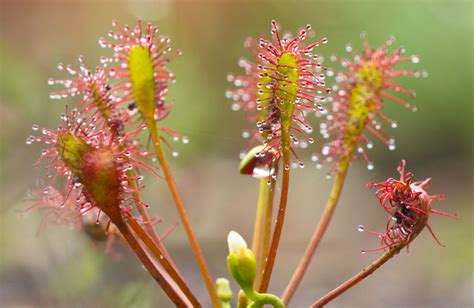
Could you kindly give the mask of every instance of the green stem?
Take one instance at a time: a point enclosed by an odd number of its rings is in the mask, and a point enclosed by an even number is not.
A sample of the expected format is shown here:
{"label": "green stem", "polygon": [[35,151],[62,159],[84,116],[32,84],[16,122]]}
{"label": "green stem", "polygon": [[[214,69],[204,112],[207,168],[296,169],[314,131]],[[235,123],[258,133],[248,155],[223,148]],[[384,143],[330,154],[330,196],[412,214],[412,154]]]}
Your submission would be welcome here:
{"label": "green stem", "polygon": [[308,267],[316,250],[328,227],[338,203],[343,187],[354,149],[355,145],[353,145],[348,153],[339,161],[336,176],[329,196],[327,202],[326,207],[312,236],[310,241],[296,270],[291,279],[282,297],[283,301],[288,304],[292,298]]}
{"label": "green stem", "polygon": [[[273,208],[274,190],[276,182],[273,178],[262,178],[260,181],[257,209],[252,246],[252,251],[254,252],[257,262],[257,274],[255,282],[256,287],[260,284],[261,278],[261,271],[267,257],[270,241],[272,216]],[[267,181],[271,181],[269,185]]]}
{"label": "green stem", "polygon": [[272,294],[266,293],[259,293],[252,289],[253,290],[244,290],[244,291],[247,296],[253,303],[249,304],[247,308],[257,308],[264,307],[265,304],[271,305],[275,308],[284,308],[285,304],[276,296]]}
{"label": "green stem", "polygon": [[197,262],[205,283],[212,303],[214,307],[220,307],[220,303],[215,289],[214,288],[213,280],[207,266],[199,244],[186,211],[184,204],[179,193],[165,155],[164,153],[156,123],[153,118],[146,123],[150,132],[156,154],[161,166],[167,183],[182,222],[193,251],[195,255]]}
{"label": "green stem", "polygon": [[242,290],[240,290],[238,294],[237,303],[237,308],[247,308],[249,304],[249,300],[248,298]]}
{"label": "green stem", "polygon": [[340,285],[322,297],[311,305],[311,307],[322,307],[348,290],[357,284],[365,278],[370,275],[376,270],[393,257],[406,245],[403,243],[398,245],[391,248],[375,261],[357,274]]}
{"label": "green stem", "polygon": [[[268,255],[262,275],[262,279],[260,284],[259,291],[263,293],[267,291],[274,265],[278,248],[283,227],[286,210],[290,177],[290,151],[289,142],[283,142],[284,145],[287,144],[287,146],[283,146],[282,152],[283,158],[283,171],[281,191],[278,213],[272,238],[269,250],[268,251]],[[289,130],[287,130],[289,136]]]}

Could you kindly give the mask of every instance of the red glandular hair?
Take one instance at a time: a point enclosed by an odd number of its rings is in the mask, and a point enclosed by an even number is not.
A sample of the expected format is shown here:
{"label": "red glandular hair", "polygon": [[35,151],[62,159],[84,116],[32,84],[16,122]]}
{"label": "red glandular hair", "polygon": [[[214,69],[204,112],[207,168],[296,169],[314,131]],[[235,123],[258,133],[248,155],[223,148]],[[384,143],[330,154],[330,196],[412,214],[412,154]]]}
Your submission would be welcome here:
{"label": "red glandular hair", "polygon": [[[445,199],[445,195],[430,195],[425,191],[431,184],[431,178],[421,181],[412,183],[413,173],[405,170],[406,163],[403,159],[398,168],[400,175],[400,180],[390,178],[383,182],[377,183],[368,183],[366,187],[371,188],[375,187],[379,188],[375,194],[378,199],[381,206],[390,216],[386,228],[386,232],[383,234],[367,230],[369,232],[379,237],[382,243],[382,247],[367,251],[375,251],[387,249],[399,245],[408,246],[413,240],[426,226],[429,231],[438,244],[442,245],[434,234],[428,222],[429,217],[431,213],[437,214],[455,219],[459,216],[443,213],[432,208],[431,203],[434,200],[441,200]],[[359,226],[359,231],[364,231],[363,226]]]}

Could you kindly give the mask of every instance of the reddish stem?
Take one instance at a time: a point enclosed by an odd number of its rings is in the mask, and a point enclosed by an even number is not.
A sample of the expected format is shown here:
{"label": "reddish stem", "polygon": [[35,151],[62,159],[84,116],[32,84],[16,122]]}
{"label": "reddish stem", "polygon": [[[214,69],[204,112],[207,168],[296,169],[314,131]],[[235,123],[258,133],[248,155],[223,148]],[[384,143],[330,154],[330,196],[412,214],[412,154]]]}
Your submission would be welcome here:
{"label": "reddish stem", "polygon": [[292,298],[303,277],[307,270],[315,252],[320,242],[324,235],[331,220],[339,200],[344,184],[351,158],[353,149],[339,163],[337,173],[324,211],[305,251],[301,260],[282,297],[283,303],[288,304]]}
{"label": "reddish stem", "polygon": [[370,275],[376,270],[389,260],[403,248],[406,244],[400,244],[391,248],[379,258],[370,265],[357,274],[340,285],[319,299],[310,306],[313,307],[322,307],[348,290],[357,284],[365,278]]}
{"label": "reddish stem", "polygon": [[176,290],[176,288],[170,280],[169,276],[167,277],[159,271],[135,237],[130,231],[124,221],[120,219],[121,220],[114,219],[112,222],[115,224],[137,257],[142,263],[151,275],[167,295],[174,304],[178,307],[188,307],[188,302],[181,291],[180,289]]}
{"label": "reddish stem", "polygon": [[127,222],[132,229],[138,236],[145,245],[152,253],[167,272],[176,283],[178,285],[194,307],[202,307],[198,300],[193,293],[187,284],[177,271],[175,267],[166,256],[164,251],[160,247],[154,243],[152,239],[143,229],[137,222],[134,217],[128,217]]}
{"label": "reddish stem", "polygon": [[286,210],[290,177],[290,150],[288,149],[283,151],[283,171],[281,192],[278,212],[275,226],[270,246],[266,263],[262,273],[262,277],[259,289],[259,293],[263,293],[267,292],[276,257],[277,252],[283,227]]}
{"label": "reddish stem", "polygon": [[220,303],[215,290],[213,280],[209,271],[196,236],[193,229],[185,208],[184,204],[178,191],[172,174],[165,156],[156,124],[153,119],[147,123],[154,146],[157,157],[160,162],[165,178],[179,214],[198,264],[199,267],[210,296],[211,301],[214,307],[220,307]]}

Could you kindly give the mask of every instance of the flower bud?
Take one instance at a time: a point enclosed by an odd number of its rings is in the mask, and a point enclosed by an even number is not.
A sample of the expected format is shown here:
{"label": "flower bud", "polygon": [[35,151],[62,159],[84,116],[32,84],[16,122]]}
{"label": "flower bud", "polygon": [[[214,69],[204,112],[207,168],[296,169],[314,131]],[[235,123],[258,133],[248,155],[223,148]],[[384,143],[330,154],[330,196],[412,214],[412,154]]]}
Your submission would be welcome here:
{"label": "flower bud", "polygon": [[229,280],[228,280],[224,278],[218,278],[216,281],[216,289],[219,300],[225,303],[229,302],[233,299],[233,294],[231,289]]}
{"label": "flower bud", "polygon": [[244,291],[249,290],[253,290],[253,286],[256,275],[256,259],[252,251],[248,249],[245,241],[236,231],[231,231],[228,236],[229,254],[227,260],[228,269],[231,274],[236,281]]}

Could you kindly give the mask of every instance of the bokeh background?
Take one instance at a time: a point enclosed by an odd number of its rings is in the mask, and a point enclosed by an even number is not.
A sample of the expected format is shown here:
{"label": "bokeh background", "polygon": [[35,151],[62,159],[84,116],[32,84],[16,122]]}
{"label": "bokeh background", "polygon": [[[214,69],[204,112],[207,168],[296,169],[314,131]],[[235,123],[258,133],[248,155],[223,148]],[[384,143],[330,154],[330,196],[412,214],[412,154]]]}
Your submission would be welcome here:
{"label": "bokeh background", "polygon": [[[40,153],[40,145],[25,145],[25,138],[30,135],[32,123],[55,128],[65,101],[49,101],[47,78],[64,76],[55,69],[58,62],[75,63],[78,55],[84,55],[90,65],[98,64],[99,56],[110,53],[97,45],[98,38],[107,34],[112,18],[133,25],[138,17],[157,23],[162,33],[171,35],[173,46],[184,53],[170,64],[178,82],[170,87],[169,99],[176,103],[166,124],[191,138],[189,145],[176,145],[180,157],[170,159],[189,212],[214,277],[228,277],[225,262],[227,251],[226,236],[229,230],[236,230],[251,241],[258,181],[238,174],[238,153],[245,146],[240,132],[249,126],[241,112],[232,112],[224,93],[229,86],[226,80],[228,72],[241,72],[237,64],[239,58],[249,56],[242,43],[248,35],[269,34],[270,19],[277,19],[284,29],[295,32],[308,23],[312,24],[318,38],[328,36],[329,43],[318,48],[317,53],[328,59],[331,54],[345,55],[344,45],[351,41],[356,49],[361,47],[359,33],[367,30],[372,46],[378,46],[392,35],[396,37],[394,47],[404,46],[409,54],[418,54],[423,58],[417,68],[429,71],[429,79],[403,78],[402,83],[417,91],[418,113],[413,113],[389,102],[385,113],[398,121],[399,127],[390,131],[397,140],[397,150],[389,151],[378,142],[369,154],[376,167],[370,172],[362,161],[353,164],[334,220],[291,306],[303,308],[375,259],[379,253],[360,254],[360,250],[378,246],[377,238],[355,231],[360,223],[373,230],[383,230],[387,218],[364,183],[397,175],[395,169],[400,159],[405,158],[418,179],[433,177],[432,193],[446,193],[449,199],[435,205],[442,211],[459,213],[460,221],[433,216],[430,223],[447,248],[441,248],[426,231],[413,243],[409,254],[403,252],[368,279],[332,303],[332,307],[473,307],[473,185],[472,181],[473,117],[473,1],[357,1],[353,0],[311,1],[225,1],[119,0],[115,1],[1,0],[0,39],[0,137],[1,196],[0,223],[0,307],[171,307],[163,294],[126,248],[115,246],[120,259],[104,255],[104,248],[67,226],[49,225],[39,231],[41,214],[34,211],[22,212],[27,206],[27,192],[37,186],[43,173],[32,167]],[[325,177],[328,166],[319,171],[308,157],[320,150],[320,141],[302,153],[307,167],[293,172],[287,219],[270,290],[278,295],[283,291],[305,247],[322,210],[331,184]],[[205,303],[207,296],[182,227],[178,226],[166,240],[166,245],[182,271]],[[164,219],[158,227],[160,233],[179,221],[165,184],[147,176],[144,194],[152,213]],[[317,128],[318,118],[311,121]],[[314,130],[317,141],[322,139]]]}

